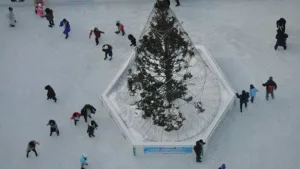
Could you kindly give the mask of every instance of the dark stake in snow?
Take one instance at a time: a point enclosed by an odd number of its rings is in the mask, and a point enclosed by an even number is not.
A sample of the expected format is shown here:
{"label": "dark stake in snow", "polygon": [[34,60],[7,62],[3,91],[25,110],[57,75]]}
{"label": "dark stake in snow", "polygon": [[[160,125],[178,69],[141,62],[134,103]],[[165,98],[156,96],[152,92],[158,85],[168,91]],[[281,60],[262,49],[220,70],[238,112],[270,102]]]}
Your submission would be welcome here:
{"label": "dark stake in snow", "polygon": [[145,34],[143,34],[139,41],[136,52],[135,62],[134,66],[136,70],[129,69],[128,74],[128,80],[127,84],[131,96],[140,95],[140,100],[134,103],[143,114],[143,118],[152,118],[153,124],[163,127],[167,131],[179,130],[185,119],[180,111],[178,103],[180,99],[188,103],[192,101],[193,97],[189,95],[187,87],[188,81],[192,78],[192,74],[188,71],[190,67],[189,62],[191,58],[195,56],[193,45],[174,14],[163,2],[157,1],[150,17],[149,24],[149,28]]}

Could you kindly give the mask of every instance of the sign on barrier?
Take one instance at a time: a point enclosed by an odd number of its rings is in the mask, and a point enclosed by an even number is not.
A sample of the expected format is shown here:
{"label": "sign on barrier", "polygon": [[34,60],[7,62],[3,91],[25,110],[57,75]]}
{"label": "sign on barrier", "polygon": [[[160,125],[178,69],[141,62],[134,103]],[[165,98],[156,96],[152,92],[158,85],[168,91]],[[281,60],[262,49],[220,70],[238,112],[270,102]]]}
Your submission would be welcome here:
{"label": "sign on barrier", "polygon": [[192,153],[192,147],[144,147],[144,154],[188,154]]}

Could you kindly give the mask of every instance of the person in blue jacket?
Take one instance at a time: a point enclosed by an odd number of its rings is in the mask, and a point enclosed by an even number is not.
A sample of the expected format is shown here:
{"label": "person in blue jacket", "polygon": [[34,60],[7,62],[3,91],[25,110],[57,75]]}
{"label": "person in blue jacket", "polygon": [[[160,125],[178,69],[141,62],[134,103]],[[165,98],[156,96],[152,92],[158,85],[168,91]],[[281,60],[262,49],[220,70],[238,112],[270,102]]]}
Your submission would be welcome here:
{"label": "person in blue jacket", "polygon": [[87,155],[86,155],[83,153],[80,159],[81,167],[81,169],[84,169],[84,166],[88,165],[87,160]]}
{"label": "person in blue jacket", "polygon": [[60,27],[64,26],[64,31],[62,32],[66,35],[65,39],[69,38],[68,37],[68,33],[69,33],[71,29],[70,30],[70,25],[68,21],[64,18],[60,23],[59,27],[60,25]]}
{"label": "person in blue jacket", "polygon": [[112,46],[108,44],[106,44],[102,46],[102,51],[105,52],[105,56],[104,60],[108,59],[107,58],[107,55],[111,56],[110,57],[109,61],[110,60],[112,60],[112,54],[113,56],[112,50]]}
{"label": "person in blue jacket", "polygon": [[252,85],[251,83],[249,92],[251,99],[250,100],[252,104],[254,101],[254,99],[256,95],[256,92],[260,92],[254,87],[253,83]]}
{"label": "person in blue jacket", "polygon": [[226,165],[224,164],[223,164],[218,168],[221,169],[226,169]]}

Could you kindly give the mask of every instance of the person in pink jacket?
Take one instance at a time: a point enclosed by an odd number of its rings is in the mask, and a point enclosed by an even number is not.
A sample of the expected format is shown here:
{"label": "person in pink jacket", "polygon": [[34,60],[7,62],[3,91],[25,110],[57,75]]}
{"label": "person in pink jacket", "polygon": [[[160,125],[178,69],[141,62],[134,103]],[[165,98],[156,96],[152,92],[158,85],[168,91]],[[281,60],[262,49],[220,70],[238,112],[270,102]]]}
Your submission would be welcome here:
{"label": "person in pink jacket", "polygon": [[44,12],[43,7],[41,3],[39,3],[36,9],[38,15],[42,18],[44,17]]}

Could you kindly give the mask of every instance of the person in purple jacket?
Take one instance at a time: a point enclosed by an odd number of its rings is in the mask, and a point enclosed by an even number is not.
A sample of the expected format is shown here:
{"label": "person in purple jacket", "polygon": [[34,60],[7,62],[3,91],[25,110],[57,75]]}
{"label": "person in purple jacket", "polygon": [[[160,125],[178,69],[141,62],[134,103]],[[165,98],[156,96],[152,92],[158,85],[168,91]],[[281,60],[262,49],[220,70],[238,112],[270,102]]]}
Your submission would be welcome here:
{"label": "person in purple jacket", "polygon": [[69,38],[68,37],[68,33],[69,33],[71,29],[70,30],[70,25],[68,21],[64,18],[60,23],[59,27],[60,25],[60,27],[64,26],[64,29],[63,34],[67,35],[66,36],[65,39]]}

